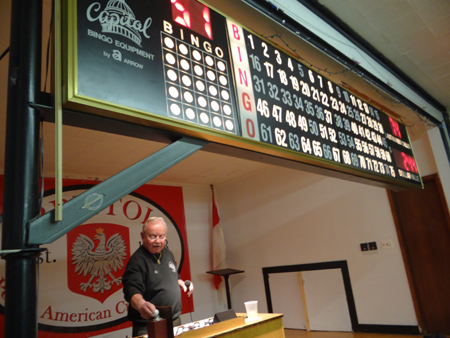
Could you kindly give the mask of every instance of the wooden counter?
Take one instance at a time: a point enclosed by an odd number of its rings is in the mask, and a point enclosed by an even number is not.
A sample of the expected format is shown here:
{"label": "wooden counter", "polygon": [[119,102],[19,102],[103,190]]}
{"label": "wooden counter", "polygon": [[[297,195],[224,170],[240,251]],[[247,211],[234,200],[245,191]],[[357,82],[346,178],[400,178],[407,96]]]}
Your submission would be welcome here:
{"label": "wooden counter", "polygon": [[245,319],[245,313],[238,313],[236,318],[215,324],[199,329],[189,331],[175,337],[190,338],[228,337],[231,338],[253,338],[257,337],[264,338],[285,338],[285,336],[282,319],[283,314],[258,314],[258,319],[250,321]]}

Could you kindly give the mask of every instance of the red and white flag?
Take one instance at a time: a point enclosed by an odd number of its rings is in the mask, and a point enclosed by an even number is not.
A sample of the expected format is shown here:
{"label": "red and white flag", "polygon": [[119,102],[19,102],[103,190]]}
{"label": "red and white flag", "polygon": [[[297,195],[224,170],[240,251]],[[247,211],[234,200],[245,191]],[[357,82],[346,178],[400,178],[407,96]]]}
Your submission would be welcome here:
{"label": "red and white flag", "polygon": [[[213,225],[212,234],[213,260],[213,266],[214,270],[223,269],[225,265],[226,251],[225,243],[223,233],[222,227],[220,223],[220,220],[214,197],[214,193],[212,196],[212,227]],[[214,280],[215,288],[218,289],[220,284],[222,280],[222,277],[215,275]]]}

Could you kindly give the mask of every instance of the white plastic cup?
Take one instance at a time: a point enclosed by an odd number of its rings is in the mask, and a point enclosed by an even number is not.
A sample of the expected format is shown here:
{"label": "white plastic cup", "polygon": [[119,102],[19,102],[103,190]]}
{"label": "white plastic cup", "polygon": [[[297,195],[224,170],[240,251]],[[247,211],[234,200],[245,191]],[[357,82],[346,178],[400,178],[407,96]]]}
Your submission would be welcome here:
{"label": "white plastic cup", "polygon": [[244,302],[244,303],[246,310],[248,319],[257,319],[258,315],[258,301],[246,301],[248,302]]}

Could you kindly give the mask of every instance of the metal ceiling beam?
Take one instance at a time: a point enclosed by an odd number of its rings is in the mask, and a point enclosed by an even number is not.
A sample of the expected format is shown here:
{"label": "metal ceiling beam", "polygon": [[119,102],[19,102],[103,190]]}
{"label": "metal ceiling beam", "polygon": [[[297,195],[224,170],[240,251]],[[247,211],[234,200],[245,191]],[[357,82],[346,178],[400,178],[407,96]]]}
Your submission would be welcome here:
{"label": "metal ceiling beam", "polygon": [[63,220],[59,222],[55,222],[54,210],[29,222],[29,235],[28,244],[42,244],[51,243],[98,213],[126,195],[138,188],[166,170],[205,146],[209,142],[202,140],[186,137],[183,138],[171,144],[110,178],[68,201],[63,206]]}

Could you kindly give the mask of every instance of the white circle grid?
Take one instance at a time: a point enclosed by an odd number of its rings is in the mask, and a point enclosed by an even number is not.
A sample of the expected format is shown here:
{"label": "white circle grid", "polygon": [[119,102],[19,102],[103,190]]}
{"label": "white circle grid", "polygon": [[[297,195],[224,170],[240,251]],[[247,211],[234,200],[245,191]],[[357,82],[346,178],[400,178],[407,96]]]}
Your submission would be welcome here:
{"label": "white circle grid", "polygon": [[162,50],[162,56],[164,68],[165,87],[168,116],[174,118],[230,133],[237,134],[235,109],[231,100],[232,90],[230,79],[228,62],[197,47],[171,36],[161,32]]}

